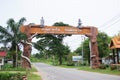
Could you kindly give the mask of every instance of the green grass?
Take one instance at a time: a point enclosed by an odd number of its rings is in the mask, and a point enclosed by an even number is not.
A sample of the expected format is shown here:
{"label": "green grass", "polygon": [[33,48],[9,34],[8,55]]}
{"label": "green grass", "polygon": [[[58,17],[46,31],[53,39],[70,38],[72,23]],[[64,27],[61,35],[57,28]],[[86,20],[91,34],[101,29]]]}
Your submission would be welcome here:
{"label": "green grass", "polygon": [[40,76],[41,75],[35,74],[34,73],[34,72],[38,72],[36,68],[33,66],[32,65],[32,69],[28,70],[26,70],[26,75],[27,73],[28,80],[42,80]]}
{"label": "green grass", "polygon": [[12,67],[12,64],[6,64],[3,66],[2,67],[0,71],[25,71],[25,69],[19,66],[15,68]]}
{"label": "green grass", "polygon": [[1,73],[0,74],[0,80],[22,80],[22,78],[25,74],[26,73],[21,73],[15,72],[17,73],[13,72],[15,73],[11,72],[13,73],[9,72],[3,72]]}
{"label": "green grass", "polygon": [[[34,73],[34,72],[38,72],[36,68],[33,66],[32,67],[30,70],[25,69],[21,67],[13,68],[12,65],[8,64],[6,64],[6,66],[5,64],[0,72],[1,73],[4,75],[5,72],[5,74],[8,73],[8,74],[12,74],[15,73],[13,74],[21,73],[27,75],[28,79],[29,80],[42,80],[40,76],[41,75],[35,74]],[[8,75],[5,75],[6,76]]]}
{"label": "green grass", "polygon": [[92,72],[103,73],[101,74],[106,74],[119,75],[120,77],[120,71],[118,70],[110,70],[110,68],[109,67],[105,69],[93,69],[89,67],[91,66],[70,66],[62,65],[58,67],[71,68],[76,68],[80,70]]}
{"label": "green grass", "polygon": [[110,68],[109,67],[105,69],[91,69],[90,67],[86,66],[82,67],[77,68],[80,70],[81,70],[93,72],[101,73],[106,74],[119,75],[120,75],[120,71],[118,70],[110,70]]}
{"label": "green grass", "polygon": [[31,58],[31,61],[34,62],[41,62],[52,65],[53,64],[55,63],[56,65],[56,59],[53,63],[53,59],[49,58],[50,59],[41,58],[39,59],[35,58]]}
{"label": "green grass", "polygon": [[29,74],[28,76],[28,80],[42,80],[40,76],[36,74]]}
{"label": "green grass", "polygon": [[27,75],[28,80],[42,80],[40,76],[41,75],[34,74],[33,72],[27,71],[1,71],[0,73],[4,73],[7,74],[5,73],[13,74],[17,73],[15,74],[20,73],[26,75]]}
{"label": "green grass", "polygon": [[32,72],[37,72],[37,70],[32,64],[32,68],[29,70]]}
{"label": "green grass", "polygon": [[[23,75],[27,75],[28,80],[42,80],[41,77],[38,75],[37,74],[29,73],[29,74],[27,73],[27,74],[25,72],[16,72],[16,71],[10,71],[9,73],[8,71],[3,72],[3,71],[0,73],[0,80],[4,80],[5,79],[5,80],[8,80],[8,78],[12,78],[10,76],[13,76],[14,78],[17,78],[17,79],[12,79],[12,80],[21,80]],[[18,78],[18,77],[20,77]],[[19,78],[21,78],[19,79]]]}

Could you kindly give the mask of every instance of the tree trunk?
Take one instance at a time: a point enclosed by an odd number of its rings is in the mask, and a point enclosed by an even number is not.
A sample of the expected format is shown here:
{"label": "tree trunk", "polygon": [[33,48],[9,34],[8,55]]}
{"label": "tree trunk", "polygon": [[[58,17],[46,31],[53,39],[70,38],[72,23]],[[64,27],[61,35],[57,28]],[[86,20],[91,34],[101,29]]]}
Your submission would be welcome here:
{"label": "tree trunk", "polygon": [[59,56],[59,65],[62,65],[62,56]]}
{"label": "tree trunk", "polygon": [[13,56],[13,68],[17,67],[16,66],[16,53],[14,53]]}
{"label": "tree trunk", "polygon": [[17,67],[18,59],[18,55],[17,51],[18,53],[18,48],[16,44],[16,53],[15,51],[16,58],[15,67]]}
{"label": "tree trunk", "polygon": [[[24,56],[28,58],[30,58],[31,50],[31,45],[27,44],[24,44],[24,48],[23,55]],[[31,68],[31,65],[29,61],[24,58],[22,58],[22,66],[23,68],[27,68],[27,69]]]}

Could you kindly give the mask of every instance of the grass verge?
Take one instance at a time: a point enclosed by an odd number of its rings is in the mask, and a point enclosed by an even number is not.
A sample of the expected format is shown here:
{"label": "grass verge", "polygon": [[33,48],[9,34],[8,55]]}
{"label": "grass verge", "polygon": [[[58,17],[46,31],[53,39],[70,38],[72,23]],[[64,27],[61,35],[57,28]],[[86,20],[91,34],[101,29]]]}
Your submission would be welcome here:
{"label": "grass verge", "polygon": [[118,70],[110,70],[110,68],[109,67],[105,69],[93,69],[89,67],[91,66],[70,66],[62,65],[58,67],[71,68],[76,68],[76,69],[85,71],[94,72],[105,74],[106,74],[119,75],[120,77],[120,71]]}
{"label": "grass verge", "polygon": [[28,80],[42,80],[40,76],[40,75],[35,74],[31,73],[28,75]]}
{"label": "grass verge", "polygon": [[77,69],[81,70],[93,72],[101,73],[106,74],[119,75],[120,77],[120,71],[118,70],[110,70],[110,68],[109,67],[105,69],[98,69],[100,68],[96,69],[91,69],[91,68],[87,66],[82,66],[84,67],[80,67]]}
{"label": "grass verge", "polygon": [[[11,80],[21,80],[21,79],[23,75],[26,75],[27,76],[28,80],[42,80],[36,68],[34,66],[32,66],[32,69],[29,70],[22,68],[21,67],[19,68],[19,67],[18,68],[13,68],[11,66],[8,65],[1,70],[0,72],[0,80],[10,80],[10,79],[8,79],[11,76],[12,77],[13,76],[13,78],[16,78]],[[37,73],[37,74],[34,74],[34,73]],[[19,76],[20,78],[18,78]],[[18,74],[20,74],[18,75]],[[14,74],[14,75],[13,75]],[[12,76],[11,75],[12,75]]]}

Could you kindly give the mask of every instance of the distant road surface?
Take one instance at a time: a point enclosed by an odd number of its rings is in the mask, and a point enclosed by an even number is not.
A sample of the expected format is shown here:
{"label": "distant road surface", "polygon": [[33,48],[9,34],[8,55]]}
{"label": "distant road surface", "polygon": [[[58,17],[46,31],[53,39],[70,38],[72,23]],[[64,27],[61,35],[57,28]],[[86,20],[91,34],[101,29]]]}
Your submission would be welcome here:
{"label": "distant road surface", "polygon": [[34,65],[38,70],[43,80],[120,80],[120,76],[111,75],[105,74],[96,73],[92,72],[83,71],[75,69],[64,68],[52,66],[44,63],[33,63]]}

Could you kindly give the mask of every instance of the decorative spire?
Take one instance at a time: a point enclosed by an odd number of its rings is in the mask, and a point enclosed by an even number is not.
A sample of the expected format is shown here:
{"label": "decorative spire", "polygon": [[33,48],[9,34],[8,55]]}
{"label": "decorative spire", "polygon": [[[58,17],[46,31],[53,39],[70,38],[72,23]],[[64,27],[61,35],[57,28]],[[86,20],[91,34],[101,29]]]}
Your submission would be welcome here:
{"label": "decorative spire", "polygon": [[78,19],[78,26],[76,27],[80,28],[82,24],[80,19]]}
{"label": "decorative spire", "polygon": [[40,27],[44,27],[44,21],[43,16],[40,21]]}

